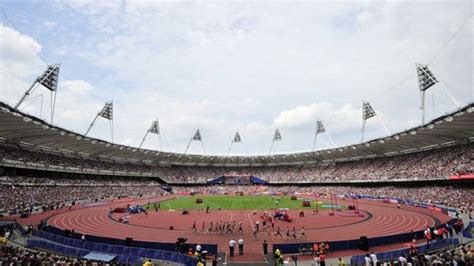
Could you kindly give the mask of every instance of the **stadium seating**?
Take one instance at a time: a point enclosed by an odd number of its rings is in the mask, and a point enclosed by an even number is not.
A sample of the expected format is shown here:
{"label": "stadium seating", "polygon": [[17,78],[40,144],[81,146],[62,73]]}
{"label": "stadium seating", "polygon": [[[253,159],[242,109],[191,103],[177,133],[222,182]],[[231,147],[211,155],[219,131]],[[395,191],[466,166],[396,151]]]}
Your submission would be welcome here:
{"label": "stadium seating", "polygon": [[141,262],[143,258],[155,259],[159,260],[170,261],[187,265],[193,265],[196,261],[191,257],[181,254],[169,251],[161,250],[157,250],[135,247],[130,247],[107,244],[80,240],[63,237],[58,235],[42,231],[34,231],[33,234],[37,237],[57,243],[57,244],[41,240],[29,240],[28,245],[39,248],[42,248],[63,254],[72,256],[81,257],[90,252],[114,254],[118,256],[119,263],[127,263],[131,262],[136,263],[137,259]]}
{"label": "stadium seating", "polygon": [[[222,176],[227,173],[248,174],[272,182],[339,182],[359,180],[381,181],[398,179],[413,180],[444,178],[461,173],[472,173],[474,169],[471,162],[474,157],[474,143],[467,144],[392,156],[343,162],[322,162],[318,165],[246,167],[200,167],[178,166],[161,167],[154,165],[123,162],[119,163],[97,159],[68,157],[9,146],[0,146],[0,159],[12,161],[17,161],[21,164],[28,162],[48,166],[73,167],[80,169],[92,169],[108,171],[118,171],[139,173],[145,176],[155,176],[163,178],[169,182],[192,183],[200,182],[204,183],[210,179]],[[44,181],[53,182],[62,181],[58,180],[45,179],[47,180],[33,180],[40,182]],[[141,180],[128,178],[121,182],[130,181],[138,182]],[[107,179],[100,181],[94,179],[93,183],[98,182],[107,183]],[[81,184],[80,180],[76,180],[74,184]],[[144,179],[149,182],[153,181]]]}

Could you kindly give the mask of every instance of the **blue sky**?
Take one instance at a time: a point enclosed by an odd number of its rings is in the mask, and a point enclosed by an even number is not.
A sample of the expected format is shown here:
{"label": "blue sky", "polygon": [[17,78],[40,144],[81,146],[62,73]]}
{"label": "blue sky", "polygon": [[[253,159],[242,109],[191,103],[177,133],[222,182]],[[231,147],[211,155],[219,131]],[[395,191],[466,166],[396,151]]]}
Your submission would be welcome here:
{"label": "blue sky", "polygon": [[[106,100],[115,100],[115,142],[136,146],[153,120],[160,117],[164,150],[182,151],[197,128],[201,129],[207,152],[225,154],[236,129],[241,133],[243,143],[233,147],[232,153],[267,153],[275,128],[280,129],[284,140],[275,145],[274,152],[307,150],[312,147],[315,120],[322,119],[337,146],[359,142],[360,136],[362,99],[370,101],[379,115],[367,123],[367,138],[385,136],[384,124],[392,133],[420,124],[420,102],[414,62],[427,63],[472,12],[472,1],[438,2],[427,5],[422,1],[386,2],[327,2],[199,1],[181,2],[147,1],[0,1],[0,8],[10,19],[1,14],[0,100],[13,104],[45,67],[45,63],[61,63],[60,83],[55,123],[82,133]],[[430,66],[435,74],[454,97],[464,104],[473,101],[472,18],[449,43]],[[436,86],[427,95],[428,119],[456,109],[440,86]],[[109,139],[108,124],[100,120],[91,132],[92,136]],[[23,110],[39,116],[39,99],[24,105]],[[328,136],[321,136],[318,149],[332,146]],[[159,148],[155,138],[144,143],[147,148]],[[201,146],[193,143],[189,152],[202,153]],[[39,88],[35,95],[46,93]]]}
{"label": "blue sky", "polygon": [[[62,75],[76,79],[78,77],[91,83],[99,87],[107,86],[107,81],[102,78],[114,75],[113,73],[104,68],[95,67],[93,63],[81,57],[79,53],[72,53],[65,55],[66,50],[74,49],[74,51],[79,52],[85,48],[92,49],[88,41],[84,41],[85,38],[95,38],[96,33],[93,28],[88,25],[88,16],[79,12],[58,1],[1,1],[1,8],[11,20],[11,22],[4,16],[2,16],[2,23],[6,26],[13,27],[12,23],[25,35],[34,38],[42,47],[41,52],[39,56],[49,63],[54,63],[58,62],[66,66],[74,66],[72,67],[64,67],[60,70]],[[101,95],[99,90],[99,95],[104,97],[108,94]],[[117,83],[113,86],[121,85],[121,83]],[[80,47],[84,45],[88,45],[85,47]]]}

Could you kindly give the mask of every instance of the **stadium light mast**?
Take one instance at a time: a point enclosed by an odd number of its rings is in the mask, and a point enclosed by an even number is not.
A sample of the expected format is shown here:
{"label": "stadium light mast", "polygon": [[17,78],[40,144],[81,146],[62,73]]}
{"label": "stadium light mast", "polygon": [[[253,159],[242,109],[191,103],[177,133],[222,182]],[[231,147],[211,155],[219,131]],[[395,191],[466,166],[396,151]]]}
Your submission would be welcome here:
{"label": "stadium light mast", "polygon": [[200,141],[203,149],[204,153],[206,153],[202,139],[201,132],[200,134],[200,129],[197,129],[195,133],[191,139],[189,141],[184,152],[184,154],[185,156],[189,148],[192,141]]}
{"label": "stadium light mast", "polygon": [[363,101],[362,104],[362,115],[363,123],[361,133],[362,131],[361,144],[364,140],[365,130],[366,120],[376,116],[376,114],[369,102],[365,101]]}
{"label": "stadium light mast", "polygon": [[236,132],[233,139],[232,140],[229,147],[226,157],[228,157],[231,151],[232,147],[234,143],[242,143],[241,137],[238,131],[236,131]]}
{"label": "stadium light mast", "polygon": [[322,121],[321,120],[317,120],[316,123],[316,129],[314,138],[312,151],[315,151],[316,143],[318,134],[320,134],[326,132],[326,129]]}
{"label": "stadium light mast", "polygon": [[227,162],[227,160],[230,154],[232,147],[234,143],[242,143],[242,140],[239,132],[237,130],[236,132],[233,139],[232,140],[229,147],[228,151],[224,160],[225,161],[223,163],[224,167]]}
{"label": "stadium light mast", "polygon": [[438,82],[438,80],[437,80],[429,69],[427,65],[423,65],[418,63],[415,63],[416,67],[419,84],[419,87],[421,95],[421,99],[422,121],[422,125],[426,124],[425,123],[425,94],[427,90]]}
{"label": "stadium light mast", "polygon": [[50,91],[51,107],[51,124],[53,123],[55,106],[56,104],[56,100],[57,90],[59,75],[60,64],[51,64],[53,65],[48,65],[46,70],[44,71],[42,75],[38,76],[15,106],[14,108],[18,110],[20,106],[24,101],[40,84]]}
{"label": "stadium light mast", "polygon": [[269,156],[272,152],[272,151],[275,141],[281,141],[282,139],[282,137],[279,130],[277,129],[275,129],[274,135],[272,141],[269,151]]}
{"label": "stadium light mast", "polygon": [[154,121],[153,122],[151,126],[147,131],[141,142],[139,146],[139,150],[141,148],[148,134],[150,133],[158,135],[159,138],[160,150],[162,150],[162,146],[160,130],[159,123],[159,119],[158,119]]}
{"label": "stadium light mast", "polygon": [[88,134],[98,118],[101,117],[106,119],[109,120],[110,127],[111,133],[111,140],[113,143],[113,101],[109,102],[107,102],[98,114],[97,114],[87,130],[85,134],[86,137]]}
{"label": "stadium light mast", "polygon": [[[419,84],[419,87],[421,95],[421,100],[422,120],[422,125],[426,124],[425,123],[425,112],[426,114],[425,105],[425,94],[427,90],[439,82],[428,67],[428,65],[418,64],[420,63],[415,63],[416,67]],[[460,105],[449,92],[449,90],[440,82],[442,88],[452,102],[460,109]]]}

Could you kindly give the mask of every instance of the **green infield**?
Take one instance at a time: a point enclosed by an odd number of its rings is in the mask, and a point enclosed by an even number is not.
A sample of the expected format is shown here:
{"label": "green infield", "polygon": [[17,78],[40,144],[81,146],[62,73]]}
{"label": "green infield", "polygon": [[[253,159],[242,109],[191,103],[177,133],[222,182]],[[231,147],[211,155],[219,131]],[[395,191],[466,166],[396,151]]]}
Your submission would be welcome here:
{"label": "green infield", "polygon": [[[253,196],[251,195],[240,196],[234,195],[196,195],[194,196],[181,196],[172,200],[162,201],[160,204],[160,210],[203,210],[208,207],[212,210],[222,209],[225,210],[267,210],[279,208],[286,208],[296,210],[302,210],[300,209],[310,210],[319,209],[319,210],[332,209],[329,203],[313,200],[309,200],[310,206],[303,207],[304,198],[297,198],[296,200],[292,200],[290,196],[280,196],[278,197],[266,195]],[[154,209],[154,203],[143,206],[147,209]],[[198,199],[202,199],[202,203],[196,203]],[[347,207],[338,207],[344,209]]]}

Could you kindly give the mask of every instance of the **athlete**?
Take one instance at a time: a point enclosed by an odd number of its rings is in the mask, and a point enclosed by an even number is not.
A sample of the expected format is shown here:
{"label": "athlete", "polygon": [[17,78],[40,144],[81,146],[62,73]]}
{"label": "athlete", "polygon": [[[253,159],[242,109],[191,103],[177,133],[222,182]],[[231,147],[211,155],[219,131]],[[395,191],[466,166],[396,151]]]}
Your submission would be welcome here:
{"label": "athlete", "polygon": [[277,230],[275,236],[278,236],[279,235],[282,239],[283,237],[280,231],[280,227],[277,227]]}

